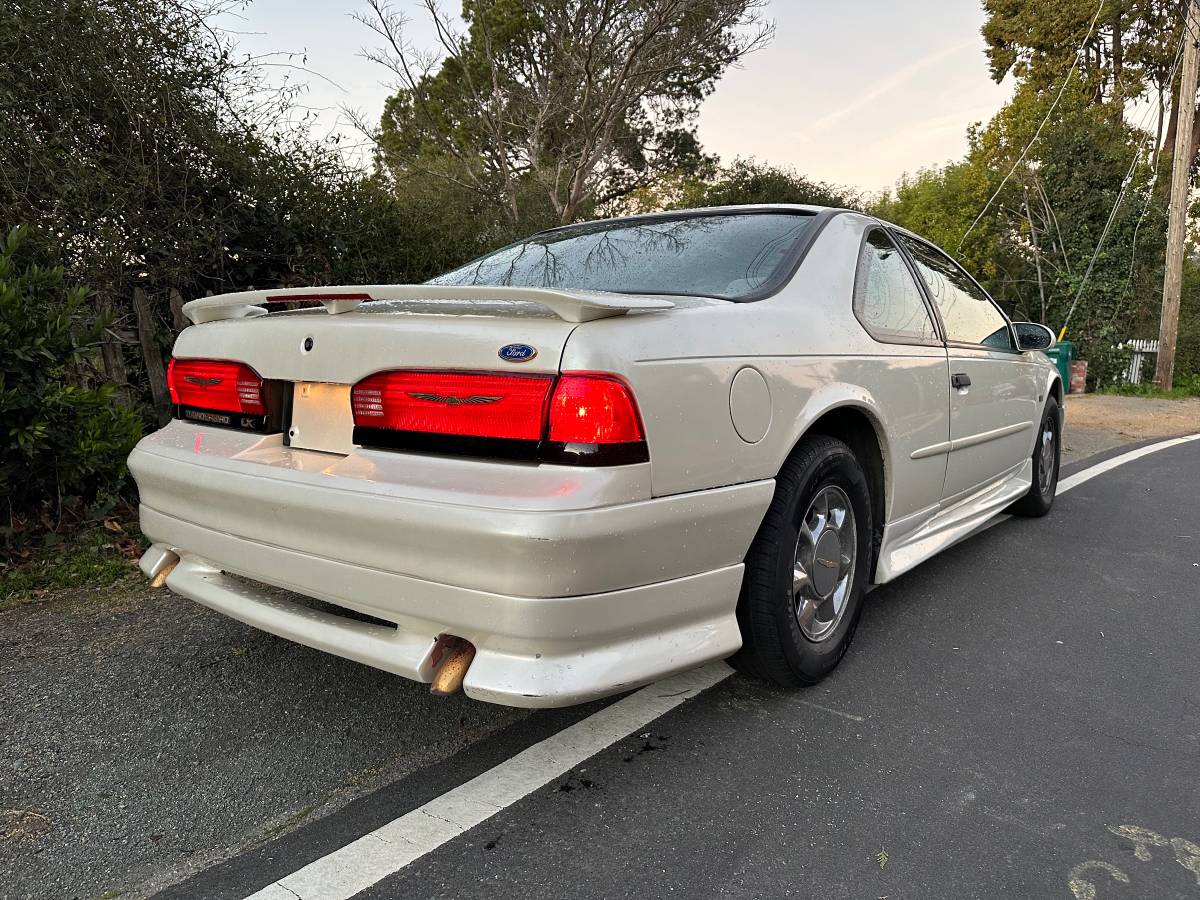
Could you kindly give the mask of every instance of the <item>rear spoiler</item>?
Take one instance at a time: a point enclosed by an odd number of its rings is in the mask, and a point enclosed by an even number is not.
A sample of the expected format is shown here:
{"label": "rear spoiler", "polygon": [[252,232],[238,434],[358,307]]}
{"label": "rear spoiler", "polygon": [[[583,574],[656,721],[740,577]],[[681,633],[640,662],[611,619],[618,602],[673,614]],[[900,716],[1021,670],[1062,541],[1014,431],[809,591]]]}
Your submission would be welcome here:
{"label": "rear spoiler", "polygon": [[190,301],[183,306],[183,312],[195,325],[224,319],[257,317],[267,314],[266,304],[309,300],[320,302],[330,315],[351,312],[364,302],[377,300],[400,301],[469,301],[490,300],[534,302],[548,308],[560,318],[569,322],[582,322],[624,314],[630,311],[671,309],[675,304],[662,298],[584,290],[574,291],[521,287],[468,285],[378,285],[364,286],[300,288],[252,291],[213,296]]}

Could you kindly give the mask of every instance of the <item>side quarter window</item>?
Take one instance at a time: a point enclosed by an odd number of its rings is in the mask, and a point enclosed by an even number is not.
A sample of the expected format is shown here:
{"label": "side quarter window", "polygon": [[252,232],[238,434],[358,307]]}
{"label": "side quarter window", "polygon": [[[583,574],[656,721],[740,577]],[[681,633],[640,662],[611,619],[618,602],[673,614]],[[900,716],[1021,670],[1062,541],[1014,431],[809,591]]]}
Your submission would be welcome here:
{"label": "side quarter window", "polygon": [[985,346],[992,349],[1016,352],[1017,348],[1013,340],[1008,321],[987,294],[951,259],[927,244],[900,234],[900,240],[911,255],[937,307],[946,332],[947,340],[951,342]]}
{"label": "side quarter window", "polygon": [[883,230],[876,228],[870,231],[862,245],[855,278],[853,311],[867,331],[879,341],[940,345],[940,340],[920,291],[898,248]]}

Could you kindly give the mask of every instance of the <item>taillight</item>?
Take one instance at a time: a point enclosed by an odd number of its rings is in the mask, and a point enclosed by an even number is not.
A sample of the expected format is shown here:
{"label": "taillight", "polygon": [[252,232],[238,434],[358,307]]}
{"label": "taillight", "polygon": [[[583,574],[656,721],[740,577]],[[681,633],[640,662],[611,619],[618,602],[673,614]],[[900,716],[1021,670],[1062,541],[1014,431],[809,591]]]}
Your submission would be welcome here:
{"label": "taillight", "polygon": [[263,380],[253,369],[244,363],[212,360],[180,360],[172,359],[169,364],[168,379],[172,401],[178,405],[250,415],[262,415],[266,410],[263,395]]}
{"label": "taillight", "polygon": [[267,389],[273,383],[265,382],[255,370],[245,363],[219,360],[177,359],[171,358],[168,368],[168,384],[171,398],[179,417],[194,421],[258,431],[278,430],[278,412],[272,409],[271,396],[278,396],[278,391],[272,392]]}
{"label": "taillight", "polygon": [[553,379],[549,376],[527,376],[408,371],[395,371],[374,374],[354,386],[351,397],[355,425],[368,428],[504,440],[536,441],[541,439],[547,398]]}
{"label": "taillight", "polygon": [[622,382],[609,376],[586,374],[566,374],[559,379],[550,406],[548,437],[549,441],[563,443],[610,444],[641,442],[644,438],[638,412],[629,388]]}
{"label": "taillight", "polygon": [[351,400],[355,427],[354,442],[360,445],[424,451],[526,459],[577,465],[604,465],[643,462],[649,459],[640,417],[630,388],[611,374],[567,373],[561,376],[415,371],[392,371],[373,374],[352,387]]}

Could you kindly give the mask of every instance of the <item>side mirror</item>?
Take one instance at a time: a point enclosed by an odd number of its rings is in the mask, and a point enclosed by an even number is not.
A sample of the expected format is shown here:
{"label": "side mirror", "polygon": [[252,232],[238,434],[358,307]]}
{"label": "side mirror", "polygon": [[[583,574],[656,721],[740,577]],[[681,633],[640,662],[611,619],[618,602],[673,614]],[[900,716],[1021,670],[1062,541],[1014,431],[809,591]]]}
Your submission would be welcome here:
{"label": "side mirror", "polygon": [[1057,343],[1054,332],[1045,325],[1029,322],[1014,323],[1020,350],[1024,351],[1037,350],[1042,351],[1050,349]]}

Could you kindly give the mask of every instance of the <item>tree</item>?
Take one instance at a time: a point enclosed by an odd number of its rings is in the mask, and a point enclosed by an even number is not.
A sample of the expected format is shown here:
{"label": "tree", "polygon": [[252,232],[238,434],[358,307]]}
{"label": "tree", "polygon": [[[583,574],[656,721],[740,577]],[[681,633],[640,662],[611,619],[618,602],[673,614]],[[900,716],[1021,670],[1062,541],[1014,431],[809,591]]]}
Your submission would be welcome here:
{"label": "tree", "polygon": [[1103,384],[1123,367],[1117,344],[1152,329],[1161,281],[1165,207],[1156,176],[1153,136],[1112,114],[1117,101],[1097,104],[1083,80],[1064,90],[1060,101],[1025,84],[985,128],[971,129],[969,154],[961,161],[902,180],[895,191],[874,204],[873,212],[926,236],[950,250],[1016,317],[1043,322],[1058,331],[1070,320],[1068,335],[1090,360],[1089,373]]}
{"label": "tree", "polygon": [[1181,299],[1180,329],[1178,338],[1176,360],[1176,369],[1181,376],[1190,374],[1195,378],[1200,378],[1200,268],[1194,260],[1187,259],[1184,266],[1183,289]]}
{"label": "tree", "polygon": [[815,182],[790,168],[770,165],[751,159],[739,158],[727,166],[715,166],[699,174],[668,173],[662,176],[653,184],[635,191],[615,204],[611,214],[629,214],[665,210],[734,205],[784,203],[857,209],[862,207],[863,200],[851,190],[822,182]]}
{"label": "tree", "polygon": [[999,223],[993,219],[981,220],[971,233],[969,240],[963,242],[976,215],[986,202],[993,188],[989,173],[979,154],[975,153],[961,161],[919,171],[901,178],[894,191],[879,198],[872,206],[872,212],[881,218],[903,226],[952,251],[961,246],[960,261],[1002,300],[1010,299],[1003,281],[1005,249],[999,238]]}
{"label": "tree", "polygon": [[760,16],[764,0],[463,0],[462,17],[467,29],[461,32],[436,0],[422,0],[436,28],[441,48],[435,53],[418,52],[405,39],[406,20],[381,0],[370,0],[372,15],[362,17],[384,44],[369,55],[395,74],[397,91],[387,102],[377,140],[380,170],[400,179],[419,172],[476,193],[513,223],[571,222],[588,207],[601,206],[649,184],[665,172],[694,171],[712,163],[702,154],[693,128],[699,105],[726,69],[769,40],[774,27]]}
{"label": "tree", "polygon": [[336,147],[308,139],[291,91],[266,87],[261,67],[238,54],[231,38],[214,27],[213,17],[225,0],[73,0],[69,3],[0,0],[0,122],[0,206],[7,224],[27,223],[49,259],[64,265],[68,279],[92,286],[88,302],[96,316],[109,320],[100,349],[104,371],[126,400],[153,399],[161,417],[167,401],[161,361],[181,321],[181,302],[204,293],[279,285],[405,279],[413,268],[424,272],[403,238],[406,214],[384,186],[347,168]]}
{"label": "tree", "polygon": [[62,267],[47,268],[17,257],[28,231],[16,227],[0,240],[0,346],[5,347],[0,359],[0,498],[5,510],[7,523],[0,526],[1,545],[13,538],[15,521],[23,514],[40,512],[61,519],[64,509],[104,501],[120,489],[126,457],[140,434],[141,424],[135,412],[113,403],[113,385],[89,383],[87,357],[106,323],[86,315],[86,289],[66,287]]}
{"label": "tree", "polygon": [[[1081,0],[983,0],[987,18],[983,30],[992,76],[998,83],[1010,73],[1037,92],[1056,91],[1076,60],[1078,76],[1087,96],[1096,104],[1108,103],[1111,114],[1119,117],[1125,101],[1144,98],[1158,104],[1156,138],[1169,154],[1174,145],[1175,107],[1177,50],[1183,32],[1185,0]],[[1200,130],[1200,116],[1192,127]]]}
{"label": "tree", "polygon": [[[1156,320],[1161,285],[1166,213],[1165,202],[1155,188],[1158,177],[1154,168],[1153,137],[1113,117],[1110,110],[1078,102],[1064,103],[1039,142],[1035,165],[1023,174],[1022,183],[1042,198],[1042,214],[1035,202],[1026,218],[1047,237],[1041,261],[1046,271],[1047,317],[1056,329],[1067,325],[1069,338],[1082,345],[1095,380],[1105,384],[1124,367],[1116,346]],[[1027,228],[1024,243],[1028,257]]]}

